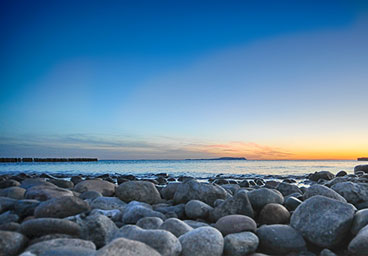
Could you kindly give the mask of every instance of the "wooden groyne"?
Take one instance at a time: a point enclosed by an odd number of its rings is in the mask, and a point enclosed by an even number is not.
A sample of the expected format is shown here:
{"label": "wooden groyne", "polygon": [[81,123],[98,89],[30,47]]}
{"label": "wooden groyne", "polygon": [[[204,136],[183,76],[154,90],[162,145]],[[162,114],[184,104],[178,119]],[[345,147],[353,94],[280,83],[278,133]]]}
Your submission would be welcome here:
{"label": "wooden groyne", "polygon": [[0,162],[5,162],[9,163],[14,162],[91,162],[98,161],[98,159],[96,158],[0,158]]}
{"label": "wooden groyne", "polygon": [[368,161],[368,157],[360,157],[362,158],[357,158],[358,161]]}

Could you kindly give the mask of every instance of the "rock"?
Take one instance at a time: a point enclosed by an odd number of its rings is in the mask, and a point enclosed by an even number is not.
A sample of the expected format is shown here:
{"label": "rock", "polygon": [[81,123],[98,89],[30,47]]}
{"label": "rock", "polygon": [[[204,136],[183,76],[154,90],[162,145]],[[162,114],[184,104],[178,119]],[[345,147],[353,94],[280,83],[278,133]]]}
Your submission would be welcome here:
{"label": "rock", "polygon": [[319,195],[331,198],[345,203],[347,202],[345,198],[344,198],[339,194],[332,189],[329,188],[325,186],[317,184],[310,186],[304,194],[303,196],[304,200],[305,200],[316,195]]}
{"label": "rock", "polygon": [[192,255],[201,256],[205,256],[209,255],[214,256],[221,256],[223,252],[224,244],[224,240],[221,234],[217,229],[210,227],[200,227],[184,234],[184,235],[180,236],[179,239],[182,246],[182,252],[181,256],[194,256]]}
{"label": "rock", "polygon": [[114,195],[116,185],[110,182],[98,179],[93,179],[95,180],[86,180],[82,181],[75,185],[74,190],[80,193],[82,193],[88,191],[95,191],[100,193],[104,196],[110,196]]}
{"label": "rock", "polygon": [[14,206],[14,212],[19,216],[22,218],[34,215],[34,212],[36,208],[40,203],[38,200],[33,200],[27,199],[23,200],[17,200]]}
{"label": "rock", "polygon": [[258,221],[259,219],[259,223],[264,224],[286,224],[288,223],[290,218],[290,213],[283,205],[272,203],[269,204],[265,205],[261,211],[260,210]]}
{"label": "rock", "polygon": [[26,190],[24,188],[18,187],[7,187],[9,188],[1,189],[0,192],[0,196],[7,197],[19,200],[24,198],[24,195]]}
{"label": "rock", "polygon": [[83,178],[80,176],[72,176],[70,180],[74,185],[74,186],[81,182],[82,180],[83,182]]}
{"label": "rock", "polygon": [[50,248],[54,249],[60,247],[70,246],[73,247],[84,248],[92,250],[95,250],[96,248],[94,244],[92,242],[79,239],[57,238],[59,239],[48,240],[37,243],[34,244],[28,247],[24,250],[32,253],[38,255],[50,249]]}
{"label": "rock", "polygon": [[15,232],[5,231],[0,231],[0,255],[9,256],[16,255],[22,251],[25,246],[27,242],[27,238],[23,235],[19,233]]}
{"label": "rock", "polygon": [[279,181],[271,180],[267,181],[265,183],[265,188],[273,189],[277,189],[276,188],[280,183]]}
{"label": "rock", "polygon": [[0,189],[2,189],[10,187],[20,186],[20,183],[17,181],[13,179],[8,179],[6,180],[0,181]]}
{"label": "rock", "polygon": [[47,249],[40,254],[38,255],[41,256],[66,256],[64,255],[71,256],[90,256],[95,255],[96,251],[91,249],[83,248],[72,246],[59,246],[61,247],[51,248]]}
{"label": "rock", "polygon": [[368,165],[358,165],[354,167],[354,173],[356,174],[357,172],[361,172],[368,173]]}
{"label": "rock", "polygon": [[57,198],[65,196],[74,196],[73,192],[69,190],[60,188],[52,184],[54,186],[47,185],[43,185],[33,186],[27,189],[25,193],[25,198],[28,199],[35,199],[41,201],[45,201],[50,199]]}
{"label": "rock", "polygon": [[259,188],[261,189],[256,189],[252,191],[248,192],[248,197],[250,201],[253,208],[257,211],[261,210],[266,204],[273,203],[283,204],[284,202],[284,198],[280,192],[276,190],[272,189],[264,188]]}
{"label": "rock", "polygon": [[358,204],[368,200],[368,185],[366,184],[361,183],[345,182],[334,184],[331,188],[342,196],[350,203],[355,204],[353,205]]}
{"label": "rock", "polygon": [[259,243],[259,239],[258,238],[254,233],[250,232],[242,232],[240,233],[236,233],[227,235],[224,239],[224,255],[235,256],[240,256],[247,255],[253,252],[257,249]]}
{"label": "rock", "polygon": [[319,171],[321,172],[316,172],[312,174],[309,175],[308,178],[313,181],[318,181],[320,179],[328,180],[332,180],[335,176],[334,174],[328,171]]}
{"label": "rock", "polygon": [[116,197],[98,197],[92,201],[91,206],[92,209],[98,209],[107,210],[120,209],[118,210],[124,211],[125,208],[127,204],[118,198]]}
{"label": "rock", "polygon": [[153,204],[161,202],[161,198],[160,194],[153,183],[145,181],[129,181],[121,184],[117,187],[116,192],[116,196],[120,199],[126,202],[137,201],[144,202],[149,204]]}
{"label": "rock", "polygon": [[248,180],[244,179],[246,180],[241,181],[238,185],[241,187],[249,187],[249,183]]}
{"label": "rock", "polygon": [[84,200],[89,199],[89,200],[93,200],[99,197],[100,197],[104,196],[99,192],[90,190],[91,191],[87,191],[80,194],[79,197]]}
{"label": "rock", "polygon": [[276,225],[264,225],[257,229],[257,235],[259,239],[259,247],[262,252],[268,253],[274,255],[274,254],[281,255],[285,255],[292,252],[300,252],[306,250],[306,244],[301,234],[295,229],[288,225],[274,224]]}
{"label": "rock", "polygon": [[129,203],[124,212],[124,213],[122,221],[127,224],[133,224],[137,223],[138,220],[145,217],[158,217],[164,220],[166,219],[165,215],[160,212],[156,211],[142,205],[133,205],[129,206]]}
{"label": "rock", "polygon": [[123,256],[121,255],[128,256],[160,256],[160,254],[155,250],[149,246],[142,242],[123,238],[120,238],[116,239],[99,250],[97,252],[96,256]]}
{"label": "rock", "polygon": [[184,234],[192,230],[193,230],[193,228],[184,222],[176,218],[170,218],[166,220],[165,221],[159,228],[170,232],[176,236],[177,237],[179,237]]}
{"label": "rock", "polygon": [[289,211],[293,211],[303,202],[297,198],[296,198],[292,196],[291,196],[287,198],[285,202],[285,206]]}
{"label": "rock", "polygon": [[18,231],[18,230],[20,226],[20,224],[15,222],[10,222],[6,223],[0,225],[0,230],[5,231]]}
{"label": "rock", "polygon": [[162,206],[156,205],[154,206],[154,210],[162,213],[166,215],[167,216],[173,215],[173,214],[178,218],[184,218],[185,216],[185,204],[177,204],[179,205],[171,206]]}
{"label": "rock", "polygon": [[195,219],[207,219],[209,215],[210,211],[214,210],[213,209],[212,207],[205,203],[198,200],[191,200],[185,204],[185,213],[188,218]]}
{"label": "rock", "polygon": [[181,183],[168,183],[160,192],[161,196],[166,200],[170,200],[173,199],[174,196],[177,189],[180,184]]}
{"label": "rock", "polygon": [[74,187],[74,183],[70,181],[66,180],[56,179],[50,179],[49,182],[61,188],[72,189]]}
{"label": "rock", "polygon": [[79,236],[81,232],[81,229],[79,225],[71,221],[65,219],[47,218],[40,218],[28,220],[23,222],[20,227],[20,231],[28,237],[37,237],[42,236],[48,234],[58,233]]}
{"label": "rock", "polygon": [[65,238],[70,239],[77,238],[77,237],[70,235],[64,234],[60,234],[56,233],[54,234],[50,234],[44,235],[40,237],[34,238],[30,241],[29,240],[28,246],[45,241],[57,239],[61,238]]}
{"label": "rock", "polygon": [[151,247],[157,251],[163,256],[175,256],[180,255],[181,251],[182,251],[182,247],[178,239],[171,233],[167,231],[163,230],[145,230],[133,225],[125,225],[116,233],[115,238],[119,238],[121,237],[142,242],[146,244]]}
{"label": "rock", "polygon": [[16,213],[15,215],[12,211],[9,211],[5,212],[1,214],[0,215],[0,225],[12,222],[18,222],[19,218],[19,217]]}
{"label": "rock", "polygon": [[43,186],[56,187],[55,185],[51,183],[46,181],[46,179],[42,178],[27,178],[22,181],[20,186],[25,189],[27,190],[28,189],[35,186]]}
{"label": "rock", "polygon": [[342,170],[340,171],[336,174],[336,177],[343,177],[347,175],[347,172]]}
{"label": "rock", "polygon": [[208,226],[210,226],[207,223],[198,221],[190,220],[185,220],[183,221],[194,229],[201,227]]}
{"label": "rock", "polygon": [[213,209],[210,213],[210,221],[211,219],[214,223],[215,222],[219,219],[224,216],[236,214],[240,214],[248,216],[252,218],[253,218],[254,214],[252,206],[248,198],[247,193],[247,192],[243,190],[239,190],[234,196],[227,199],[218,206]]}
{"label": "rock", "polygon": [[122,212],[118,209],[109,210],[93,209],[90,213],[90,215],[96,214],[100,214],[105,216],[112,220],[116,225],[116,222],[121,222],[123,216]]}
{"label": "rock", "polygon": [[348,250],[351,255],[358,256],[364,256],[368,255],[368,242],[367,244],[368,238],[368,225],[365,226],[365,227],[361,229],[358,233],[351,241],[348,246]]}
{"label": "rock", "polygon": [[290,225],[301,233],[306,240],[318,246],[325,248],[332,248],[338,245],[348,233],[352,224],[355,211],[356,211],[355,207],[350,204],[345,203],[319,195],[310,198],[303,202],[294,212],[291,218]]}
{"label": "rock", "polygon": [[349,181],[350,179],[347,177],[337,177],[325,183],[324,185],[328,187],[332,187],[334,185],[338,183],[345,182]]}
{"label": "rock", "polygon": [[281,182],[276,188],[277,190],[281,192],[283,196],[285,196],[289,195],[293,193],[298,193],[303,194],[303,193],[299,188],[299,187],[293,184],[285,183],[286,182]]}
{"label": "rock", "polygon": [[241,215],[229,215],[221,218],[217,221],[214,227],[216,228],[225,236],[232,233],[237,233],[246,231],[250,231],[255,232],[257,227],[255,221],[251,218],[247,216]]}
{"label": "rock", "polygon": [[82,229],[81,238],[92,241],[98,248],[102,247],[111,241],[118,229],[114,222],[107,217],[103,215],[96,213],[97,214],[92,214],[86,217],[81,224]]}
{"label": "rock", "polygon": [[221,187],[222,187],[226,190],[231,192],[232,196],[233,195],[240,189],[240,186],[236,184],[224,184],[226,185],[221,185]]}
{"label": "rock", "polygon": [[88,203],[77,197],[73,196],[68,196],[64,197],[61,197],[48,200],[41,203],[37,206],[34,212],[35,217],[39,218],[46,217],[59,218],[63,218],[81,213],[90,210]]}
{"label": "rock", "polygon": [[155,217],[144,217],[137,221],[136,225],[143,229],[159,229],[162,223],[163,225],[163,220],[161,218]]}
{"label": "rock", "polygon": [[338,256],[336,254],[329,250],[329,249],[326,248],[321,251],[319,256]]}
{"label": "rock", "polygon": [[368,225],[368,209],[363,209],[356,212],[354,217],[352,226],[351,227],[351,233],[355,235],[365,226]]}
{"label": "rock", "polygon": [[191,200],[199,200],[208,204],[212,206],[216,199],[225,199],[230,196],[222,187],[215,184],[200,183],[194,179],[190,179],[185,181],[179,185],[176,191],[173,199],[175,204],[186,203]]}

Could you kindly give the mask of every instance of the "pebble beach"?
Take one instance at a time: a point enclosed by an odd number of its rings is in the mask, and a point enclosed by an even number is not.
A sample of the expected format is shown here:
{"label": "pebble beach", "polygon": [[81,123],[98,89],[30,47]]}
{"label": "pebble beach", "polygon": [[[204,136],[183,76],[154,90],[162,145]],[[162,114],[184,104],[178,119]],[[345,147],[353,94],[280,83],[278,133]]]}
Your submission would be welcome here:
{"label": "pebble beach", "polygon": [[354,173],[321,171],[299,176],[288,176],[244,178],[240,176],[219,174],[209,178],[201,179],[189,176],[176,176],[165,173],[159,173],[148,176],[137,176],[130,174],[88,176],[84,175],[65,176],[21,173],[15,174],[1,174],[0,179],[0,255],[44,256],[59,255],[94,255],[98,256],[137,255],[162,255],[166,256],[207,255],[219,256],[224,255],[249,255],[253,256],[274,255],[301,256],[368,255],[368,165],[359,165],[354,168]]}

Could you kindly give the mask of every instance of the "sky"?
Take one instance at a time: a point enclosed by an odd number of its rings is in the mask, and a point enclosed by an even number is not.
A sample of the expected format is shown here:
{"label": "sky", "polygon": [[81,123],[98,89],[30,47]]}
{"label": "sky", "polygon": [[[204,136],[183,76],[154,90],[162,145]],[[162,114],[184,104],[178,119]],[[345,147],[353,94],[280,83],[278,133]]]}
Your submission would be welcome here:
{"label": "sky", "polygon": [[366,1],[232,1],[139,1],[98,1],[2,0],[0,6],[0,157],[96,157],[100,159],[177,159],[231,156],[252,159],[353,159],[368,155],[368,5]]}

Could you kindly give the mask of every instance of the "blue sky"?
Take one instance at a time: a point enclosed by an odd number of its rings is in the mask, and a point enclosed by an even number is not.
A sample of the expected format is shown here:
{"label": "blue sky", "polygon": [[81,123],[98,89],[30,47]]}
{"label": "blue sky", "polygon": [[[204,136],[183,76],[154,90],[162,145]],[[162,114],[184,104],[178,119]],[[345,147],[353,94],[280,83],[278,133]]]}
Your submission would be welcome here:
{"label": "blue sky", "polygon": [[32,156],[36,157],[87,156],[109,159],[175,159],[220,156],[243,156],[253,159],[351,159],[368,153],[368,119],[364,115],[368,107],[368,5],[362,1],[13,1],[1,1],[0,16],[0,130],[0,156]]}

